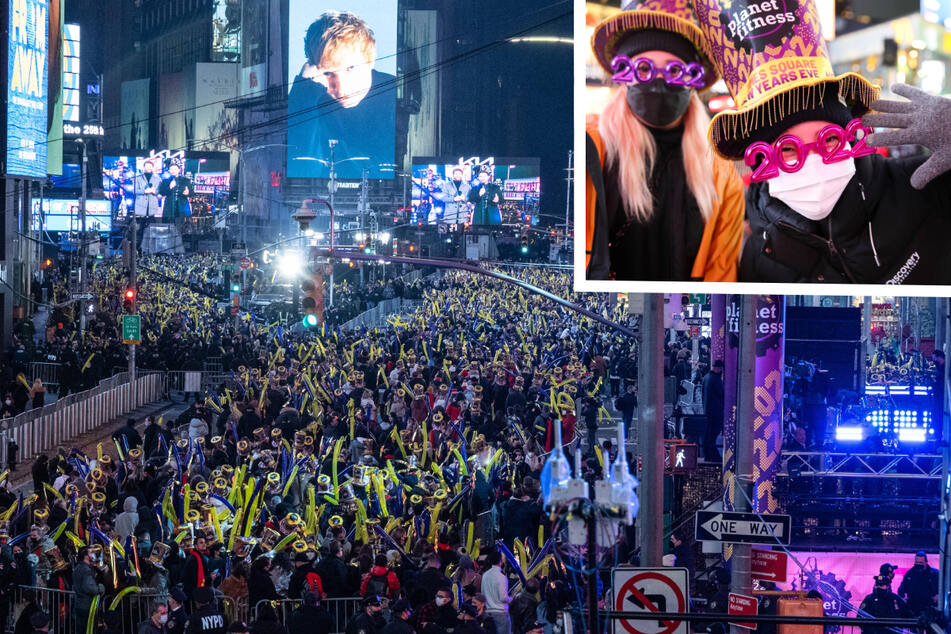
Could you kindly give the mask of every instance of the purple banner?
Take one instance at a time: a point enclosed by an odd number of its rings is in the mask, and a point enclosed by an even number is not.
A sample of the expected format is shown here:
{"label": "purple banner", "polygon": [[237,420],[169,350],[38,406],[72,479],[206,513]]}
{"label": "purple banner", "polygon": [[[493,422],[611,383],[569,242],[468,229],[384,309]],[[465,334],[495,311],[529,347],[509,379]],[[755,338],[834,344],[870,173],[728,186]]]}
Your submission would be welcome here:
{"label": "purple banner", "polygon": [[782,441],[782,428],[784,333],[784,297],[780,295],[757,295],[755,320],[756,334],[753,438],[753,470],[755,493],[753,510],[760,513],[774,512],[777,508],[777,501],[774,495],[773,484],[779,463]]}

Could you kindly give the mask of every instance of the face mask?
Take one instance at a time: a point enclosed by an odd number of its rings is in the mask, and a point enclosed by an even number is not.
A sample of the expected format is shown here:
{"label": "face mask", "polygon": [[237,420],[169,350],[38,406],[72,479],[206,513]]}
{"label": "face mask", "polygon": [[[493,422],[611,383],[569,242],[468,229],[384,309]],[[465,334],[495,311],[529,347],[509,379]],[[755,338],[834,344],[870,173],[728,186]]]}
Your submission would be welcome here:
{"label": "face mask", "polygon": [[391,423],[386,422],[382,422],[381,421],[380,426],[383,430],[387,430],[391,428]]}
{"label": "face mask", "polygon": [[638,118],[650,127],[659,128],[664,128],[679,120],[687,111],[689,107],[692,91],[688,89],[677,87],[669,87],[662,77],[649,83],[632,85],[627,88],[627,102],[630,109]]}
{"label": "face mask", "polygon": [[436,605],[441,607],[442,606],[446,605],[449,601],[449,599],[441,597],[437,597],[435,600]]}
{"label": "face mask", "polygon": [[814,221],[822,220],[830,214],[856,171],[853,158],[830,164],[824,164],[818,154],[810,153],[800,171],[791,174],[782,172],[768,183],[770,196],[778,199],[804,217]]}
{"label": "face mask", "polygon": [[164,614],[159,617],[159,622],[162,624],[166,624],[168,620],[168,614]]}

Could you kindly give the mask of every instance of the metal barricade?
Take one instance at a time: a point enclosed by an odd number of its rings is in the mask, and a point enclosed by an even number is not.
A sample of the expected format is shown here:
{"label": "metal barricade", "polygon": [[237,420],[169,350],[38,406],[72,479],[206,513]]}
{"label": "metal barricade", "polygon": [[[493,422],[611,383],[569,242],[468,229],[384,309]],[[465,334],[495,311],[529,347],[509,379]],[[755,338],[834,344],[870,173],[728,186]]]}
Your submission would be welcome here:
{"label": "metal barricade", "polygon": [[1,624],[8,629],[12,628],[27,602],[27,598],[32,594],[35,602],[51,619],[50,631],[65,634],[72,634],[74,630],[72,620],[73,605],[75,594],[71,591],[42,587],[32,587],[18,586],[14,588],[7,624]]}
{"label": "metal barricade", "polygon": [[[362,604],[362,597],[346,597],[344,598],[332,598],[324,599],[321,603],[328,611],[333,627],[330,634],[340,634],[345,632],[348,622],[360,611]],[[301,600],[284,599],[276,601],[262,600],[257,602],[251,611],[251,618],[257,621],[259,609],[267,603],[274,609],[280,622],[286,624],[289,616],[301,604]]]}
{"label": "metal barricade", "polygon": [[58,392],[59,384],[59,375],[62,364],[50,362],[32,362],[30,365],[30,376],[26,378],[31,382],[38,377],[48,389]]}

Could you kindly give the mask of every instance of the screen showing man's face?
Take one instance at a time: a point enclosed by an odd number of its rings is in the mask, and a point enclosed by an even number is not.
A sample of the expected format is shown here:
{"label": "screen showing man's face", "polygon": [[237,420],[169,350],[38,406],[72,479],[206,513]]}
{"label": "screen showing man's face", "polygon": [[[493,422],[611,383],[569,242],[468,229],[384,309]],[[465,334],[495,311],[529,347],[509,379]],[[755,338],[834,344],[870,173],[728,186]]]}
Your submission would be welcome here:
{"label": "screen showing man's face", "polygon": [[340,48],[332,61],[325,55],[318,66],[318,81],[326,86],[328,94],[344,108],[352,108],[359,104],[369,92],[372,84],[372,75],[373,63],[367,59],[364,52],[351,48]]}
{"label": "screen showing man's face", "polygon": [[489,175],[485,172],[481,172],[478,178],[479,180],[483,185],[488,183],[489,179]]}

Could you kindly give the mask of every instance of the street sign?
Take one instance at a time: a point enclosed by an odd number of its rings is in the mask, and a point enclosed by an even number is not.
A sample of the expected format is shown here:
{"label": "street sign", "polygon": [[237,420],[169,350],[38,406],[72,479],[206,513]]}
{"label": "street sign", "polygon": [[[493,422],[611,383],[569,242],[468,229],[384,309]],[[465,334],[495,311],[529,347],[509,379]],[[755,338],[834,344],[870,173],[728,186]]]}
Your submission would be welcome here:
{"label": "street sign", "polygon": [[[742,616],[756,616],[758,612],[758,603],[755,597],[732,593],[729,593],[728,602],[728,614]],[[757,629],[756,623],[751,623],[735,622],[731,621],[730,624],[742,628],[753,630]]]}
{"label": "street sign", "polygon": [[247,270],[252,267],[252,263],[251,259],[245,256],[240,259],[239,264],[241,270]]}
{"label": "street sign", "polygon": [[698,447],[696,444],[682,443],[665,443],[665,473],[670,474],[682,474],[687,473],[696,469],[698,460]]}
{"label": "street sign", "polygon": [[689,335],[691,338],[695,338],[700,337],[701,333],[701,331],[700,326],[690,326],[689,329]]}
{"label": "street sign", "polygon": [[73,299],[80,300],[85,300],[92,299],[93,295],[90,293],[75,293],[71,295]]}
{"label": "street sign", "polygon": [[791,517],[787,515],[760,515],[752,513],[745,513],[714,511],[698,511],[696,519],[696,539],[700,541],[710,541],[757,544],[776,544],[778,539],[779,543],[790,545]]}
{"label": "street sign", "polygon": [[[688,574],[686,568],[645,568],[619,567],[612,570],[612,587],[614,591],[614,603],[616,611],[640,612],[677,612],[684,613],[688,612],[687,593]],[[688,624],[683,621],[678,621],[618,619],[614,621],[614,634],[688,634]]]}
{"label": "street sign", "polygon": [[710,325],[710,318],[706,317],[687,317],[684,322],[689,326],[706,326]]}
{"label": "street sign", "polygon": [[751,571],[753,579],[769,581],[777,583],[785,583],[787,579],[787,556],[785,552],[752,549]]}
{"label": "street sign", "polygon": [[141,344],[141,323],[139,315],[126,314],[122,316],[122,344]]}

